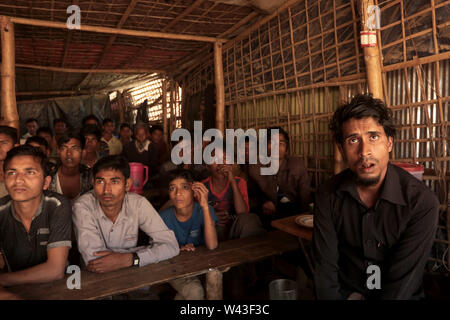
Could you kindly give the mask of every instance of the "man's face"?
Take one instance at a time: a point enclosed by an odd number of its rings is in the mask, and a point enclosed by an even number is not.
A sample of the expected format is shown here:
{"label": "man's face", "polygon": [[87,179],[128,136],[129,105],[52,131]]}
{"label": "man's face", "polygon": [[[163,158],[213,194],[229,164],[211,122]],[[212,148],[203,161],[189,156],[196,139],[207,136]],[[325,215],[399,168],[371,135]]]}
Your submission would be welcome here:
{"label": "man's face", "polygon": [[75,139],[72,138],[67,142],[63,144],[59,147],[58,152],[60,158],[63,166],[69,168],[78,167],[81,161],[82,152],[81,143],[79,140]]}
{"label": "man's face", "polygon": [[28,123],[27,122],[26,127],[28,132],[33,136],[35,136],[37,131],[39,128],[39,127],[37,123],[38,122],[33,121]]}
{"label": "man's face", "polygon": [[[279,152],[279,156],[278,158],[280,161],[286,158],[288,148],[287,141],[286,137],[282,134],[280,133],[281,134],[274,135],[273,140],[275,143],[274,145],[276,149],[278,147]],[[274,156],[276,155],[272,155],[271,145],[272,145],[271,141],[268,141],[268,147],[267,145],[268,151],[268,155],[275,157]]]}
{"label": "man's face", "polygon": [[193,202],[194,198],[192,188],[192,183],[183,178],[177,178],[170,182],[169,187],[169,195],[176,209],[181,209],[191,206]]}
{"label": "man's face", "polygon": [[5,186],[9,194],[14,201],[23,202],[29,201],[41,197],[43,190],[47,189],[51,180],[50,176],[45,177],[38,158],[31,156],[16,156],[9,162],[5,170]]}
{"label": "man's face", "polygon": [[112,169],[105,169],[99,171],[96,175],[94,179],[94,191],[99,202],[102,207],[112,207],[121,206],[126,193],[129,189],[131,185],[131,179],[125,179],[124,175],[120,171]]}
{"label": "man's face", "polygon": [[124,139],[125,140],[130,140],[131,134],[132,134],[130,128],[126,127],[123,127],[120,131],[120,137]]}
{"label": "man's face", "polygon": [[4,161],[6,159],[7,153],[10,150],[14,147],[14,145],[13,141],[10,136],[0,133],[0,161]]}
{"label": "man's face", "polygon": [[143,128],[138,128],[135,135],[136,140],[141,143],[144,143],[147,138],[147,134],[145,129]]}
{"label": "man's face", "polygon": [[107,122],[103,127],[103,129],[106,133],[111,134],[113,134],[115,127],[113,123],[111,122]]}
{"label": "man's face", "polygon": [[49,146],[52,146],[52,140],[53,136],[48,133],[44,132],[41,132],[37,135],[40,137],[44,138],[47,142]]}
{"label": "man's face", "polygon": [[65,123],[60,121],[60,122],[55,123],[54,128],[55,135],[59,135],[60,136],[64,134],[66,130],[66,126]]}
{"label": "man's face", "polygon": [[85,150],[88,152],[94,152],[97,150],[99,142],[96,136],[94,135],[86,135],[85,138]]}
{"label": "man's face", "polygon": [[160,143],[162,141],[163,137],[163,132],[159,130],[155,130],[151,135],[151,141],[154,143]]}
{"label": "man's face", "polygon": [[383,127],[373,117],[367,117],[360,119],[351,119],[345,122],[342,126],[342,130],[344,141],[340,147],[344,158],[348,166],[356,175],[358,184],[364,186],[369,186],[376,185],[384,179],[389,159],[389,153],[392,151],[393,141],[392,137],[387,137]]}

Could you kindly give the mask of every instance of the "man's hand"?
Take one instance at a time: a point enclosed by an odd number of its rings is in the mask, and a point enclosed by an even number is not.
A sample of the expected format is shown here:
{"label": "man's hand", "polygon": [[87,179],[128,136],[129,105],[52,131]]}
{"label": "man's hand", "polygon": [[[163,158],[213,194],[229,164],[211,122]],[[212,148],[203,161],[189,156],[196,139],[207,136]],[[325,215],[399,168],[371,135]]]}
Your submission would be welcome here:
{"label": "man's hand", "polygon": [[119,253],[107,251],[101,251],[99,252],[95,252],[94,255],[95,256],[101,257],[94,260],[89,261],[87,268],[89,271],[97,273],[103,273],[112,271],[128,267],[132,265],[132,253]]}
{"label": "man's hand", "polygon": [[190,244],[187,244],[181,247],[180,248],[181,251],[195,251],[195,248],[193,244],[192,243],[188,243]]}
{"label": "man's hand", "polygon": [[227,164],[223,164],[219,169],[222,174],[223,175],[228,178],[228,179],[230,182],[234,181],[233,171],[232,169],[232,165]]}
{"label": "man's hand", "polygon": [[263,204],[262,208],[263,214],[267,215],[271,215],[275,213],[276,211],[276,209],[274,203],[271,201],[267,201]]}
{"label": "man's hand", "polygon": [[208,190],[203,183],[198,182],[194,182],[192,185],[192,189],[194,193],[194,196],[202,207],[208,207],[208,195],[209,191]]}

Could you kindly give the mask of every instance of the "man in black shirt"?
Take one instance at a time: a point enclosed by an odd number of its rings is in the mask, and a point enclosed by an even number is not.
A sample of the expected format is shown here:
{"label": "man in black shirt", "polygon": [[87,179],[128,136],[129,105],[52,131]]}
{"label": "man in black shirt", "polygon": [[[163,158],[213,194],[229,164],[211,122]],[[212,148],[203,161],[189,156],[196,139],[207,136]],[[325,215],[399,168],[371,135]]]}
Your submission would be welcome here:
{"label": "man in black shirt", "polygon": [[436,230],[439,211],[439,203],[435,195],[420,181],[402,169],[389,163],[389,154],[392,149],[395,130],[392,120],[392,112],[379,100],[367,95],[356,95],[350,103],[338,108],[333,117],[330,127],[348,168],[321,186],[317,192],[313,244],[316,271],[314,277],[316,291],[318,299],[351,299],[355,297],[362,299],[415,299],[423,297],[422,282],[425,264],[430,254]]}
{"label": "man in black shirt", "polygon": [[5,183],[9,195],[0,200],[0,243],[2,255],[0,257],[0,268],[7,272],[0,273],[0,286],[10,286],[27,283],[49,282],[64,277],[68,253],[71,243],[71,207],[69,201],[61,195],[47,191],[51,178],[48,171],[48,160],[41,150],[28,145],[24,145],[12,149],[8,154],[4,163]]}

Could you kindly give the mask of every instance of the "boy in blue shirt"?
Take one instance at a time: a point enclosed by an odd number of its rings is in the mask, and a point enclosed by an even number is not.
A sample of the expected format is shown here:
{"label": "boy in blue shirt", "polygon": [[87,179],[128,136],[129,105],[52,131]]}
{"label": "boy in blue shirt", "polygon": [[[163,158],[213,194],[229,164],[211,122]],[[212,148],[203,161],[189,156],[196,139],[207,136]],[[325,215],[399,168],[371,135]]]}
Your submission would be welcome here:
{"label": "boy in blue shirt", "polygon": [[[161,217],[169,229],[174,232],[181,250],[190,251],[194,251],[196,246],[205,245],[208,249],[212,250],[216,248],[218,243],[215,224],[219,221],[213,209],[208,203],[208,191],[204,184],[194,181],[190,172],[184,169],[176,169],[169,173],[169,195],[173,205],[161,212]],[[197,277],[178,279],[169,282],[176,289],[178,293],[175,299],[199,300],[204,299],[204,291],[199,279]]]}

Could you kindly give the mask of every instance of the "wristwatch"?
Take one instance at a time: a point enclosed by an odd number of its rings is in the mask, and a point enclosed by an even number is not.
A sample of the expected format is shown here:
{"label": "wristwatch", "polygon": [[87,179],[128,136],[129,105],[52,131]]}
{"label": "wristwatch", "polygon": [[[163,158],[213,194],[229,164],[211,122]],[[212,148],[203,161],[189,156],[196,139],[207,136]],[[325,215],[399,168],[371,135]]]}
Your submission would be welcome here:
{"label": "wristwatch", "polygon": [[133,252],[132,261],[132,266],[139,266],[140,259],[137,253],[135,252]]}

